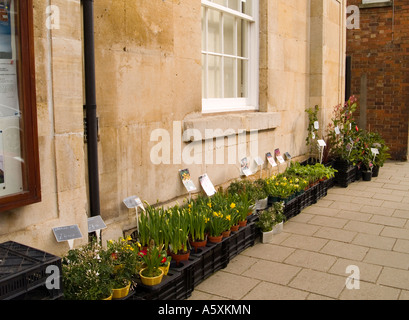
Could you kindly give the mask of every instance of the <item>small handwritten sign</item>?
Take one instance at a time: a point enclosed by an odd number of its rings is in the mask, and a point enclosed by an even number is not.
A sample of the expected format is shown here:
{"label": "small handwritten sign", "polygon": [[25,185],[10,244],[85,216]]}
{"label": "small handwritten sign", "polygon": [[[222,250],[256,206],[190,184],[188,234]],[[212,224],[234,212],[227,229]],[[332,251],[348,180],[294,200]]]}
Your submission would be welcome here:
{"label": "small handwritten sign", "polygon": [[70,225],[72,226],[57,227],[52,229],[54,234],[57,241],[57,242],[61,242],[73,240],[82,238],[82,235],[78,225]]}
{"label": "small handwritten sign", "polygon": [[102,218],[99,214],[98,216],[88,218],[88,233],[90,233],[107,228],[107,227]]}
{"label": "small handwritten sign", "polygon": [[135,196],[131,196],[123,200],[123,202],[126,206],[128,209],[135,208],[139,206],[142,210],[146,210],[145,209],[142,203],[142,202],[139,197]]}
{"label": "small handwritten sign", "polygon": [[318,140],[318,143],[319,147],[326,147],[326,142],[323,140]]}

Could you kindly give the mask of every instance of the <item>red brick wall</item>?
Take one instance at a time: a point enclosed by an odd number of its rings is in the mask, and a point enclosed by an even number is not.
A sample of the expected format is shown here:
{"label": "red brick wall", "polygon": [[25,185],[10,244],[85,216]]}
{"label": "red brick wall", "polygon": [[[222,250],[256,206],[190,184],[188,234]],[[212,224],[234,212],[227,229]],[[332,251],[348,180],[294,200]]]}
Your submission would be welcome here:
{"label": "red brick wall", "polygon": [[[347,30],[347,55],[352,56],[352,68],[351,93],[359,97],[362,89],[366,90],[366,129],[379,132],[383,137],[391,149],[391,154],[394,160],[407,160],[408,148],[409,113],[409,0],[394,0],[395,7],[360,8],[360,29]],[[362,0],[349,0],[348,5],[360,5]],[[365,87],[361,86],[361,79],[365,74],[367,79]],[[358,120],[361,116],[362,109],[357,114]]]}

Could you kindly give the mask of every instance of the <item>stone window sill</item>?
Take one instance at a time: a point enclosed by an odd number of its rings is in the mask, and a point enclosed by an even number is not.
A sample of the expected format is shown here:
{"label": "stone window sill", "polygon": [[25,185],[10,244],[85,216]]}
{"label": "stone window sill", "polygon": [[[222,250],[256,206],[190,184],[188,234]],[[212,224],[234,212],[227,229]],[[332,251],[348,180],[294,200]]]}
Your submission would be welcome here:
{"label": "stone window sill", "polygon": [[393,5],[393,1],[385,1],[383,2],[378,2],[372,3],[360,4],[359,7],[361,9],[373,8],[384,7],[388,7]]}
{"label": "stone window sill", "polygon": [[281,114],[277,112],[257,112],[253,113],[228,114],[220,115],[203,115],[197,118],[187,119],[183,120],[183,142],[191,142],[222,137],[226,137],[232,135],[236,135],[244,131],[249,133],[256,131],[271,130],[281,126]]}

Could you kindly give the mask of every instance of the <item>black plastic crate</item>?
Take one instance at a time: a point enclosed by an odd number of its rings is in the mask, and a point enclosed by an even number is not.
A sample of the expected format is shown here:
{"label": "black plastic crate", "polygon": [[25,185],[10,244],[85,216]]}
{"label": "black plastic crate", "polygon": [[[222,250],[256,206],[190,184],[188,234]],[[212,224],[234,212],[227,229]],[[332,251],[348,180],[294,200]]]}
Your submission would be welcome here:
{"label": "black plastic crate", "polygon": [[168,274],[164,276],[162,281],[160,284],[153,286],[149,286],[143,285],[139,279],[137,281],[137,285],[131,298],[133,300],[177,300],[184,299],[188,298],[188,294],[185,285],[184,273],[173,270],[169,270]]}
{"label": "black plastic crate", "polygon": [[338,171],[335,175],[335,180],[336,184],[342,187],[347,188],[349,184],[355,181],[356,181],[356,173],[357,169],[356,166],[351,166],[344,170],[338,170]]}
{"label": "black plastic crate", "polygon": [[252,222],[241,228],[236,232],[232,232],[232,235],[224,240],[222,244],[223,244],[223,251],[227,253],[226,260],[226,265],[235,257],[246,249],[250,247],[254,246],[255,242],[256,234],[256,228],[255,223]]}
{"label": "black plastic crate", "polygon": [[223,244],[226,239],[224,239],[223,242],[217,243],[207,243],[206,247],[200,248],[197,253],[190,254],[192,258],[197,258],[195,262],[192,267],[193,281],[193,286],[195,287],[210,276],[216,272],[226,267],[227,265],[227,252],[223,251]]}
{"label": "black plastic crate", "polygon": [[[46,273],[47,266],[56,265],[62,272],[61,263],[61,258],[40,250],[35,249],[12,241],[0,244],[0,300],[17,298],[23,295],[27,297],[27,293],[41,286],[45,286],[46,280],[51,275]],[[47,294],[43,297],[36,296],[39,299],[56,299],[62,296],[62,283],[60,282],[60,289],[44,290]]]}

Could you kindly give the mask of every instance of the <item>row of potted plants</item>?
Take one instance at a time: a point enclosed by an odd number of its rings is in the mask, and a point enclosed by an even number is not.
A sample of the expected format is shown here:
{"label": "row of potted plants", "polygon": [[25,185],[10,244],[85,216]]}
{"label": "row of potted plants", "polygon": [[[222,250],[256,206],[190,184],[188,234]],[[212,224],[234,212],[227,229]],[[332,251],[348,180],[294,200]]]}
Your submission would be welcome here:
{"label": "row of potted plants", "polygon": [[170,208],[156,207],[147,204],[146,211],[141,213],[138,223],[138,238],[142,246],[146,246],[152,239],[158,245],[165,248],[176,262],[176,264],[189,258],[190,248],[197,250],[200,246],[205,246],[207,241],[214,242],[220,242],[223,237],[227,237],[232,230],[236,230],[247,222],[246,218],[249,212],[252,202],[247,193],[236,194],[219,189],[217,193],[211,197],[200,195],[195,199],[188,201],[182,206],[176,205]]}
{"label": "row of potted plants", "polygon": [[63,268],[64,294],[66,299],[77,299],[84,300],[109,298],[121,298],[117,289],[126,295],[134,282],[139,281],[146,285],[156,285],[167,274],[172,260],[178,266],[181,261],[188,260],[191,248],[196,251],[208,242],[217,242],[247,223],[247,219],[258,202],[274,196],[274,204],[258,216],[260,229],[268,231],[276,224],[282,223],[285,218],[283,213],[285,202],[294,195],[301,193],[314,182],[324,177],[331,177],[335,170],[319,165],[303,166],[294,162],[284,173],[264,179],[234,181],[226,190],[220,189],[211,197],[201,195],[184,203],[168,208],[152,206],[146,203],[145,210],[139,216],[138,223],[137,240],[130,237],[107,241],[105,248],[95,241],[91,241],[88,245],[70,251],[63,259]]}
{"label": "row of potted plants", "polygon": [[[379,133],[366,130],[359,128],[355,119],[354,115],[358,108],[358,102],[356,96],[352,96],[345,103],[335,106],[331,121],[326,129],[325,135],[320,136],[319,130],[314,129],[314,123],[318,121],[318,116],[319,109],[317,106],[306,110],[309,116],[309,133],[307,139],[307,144],[310,148],[310,152],[313,157],[319,158],[317,145],[314,140],[321,138],[326,141],[326,147],[321,160],[324,163],[332,163],[339,170],[341,174],[350,167],[356,167],[364,180],[369,180],[372,176],[376,177],[380,168],[384,165],[385,161],[390,157],[389,148]],[[373,153],[374,148],[378,154]]]}

